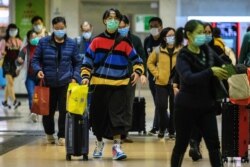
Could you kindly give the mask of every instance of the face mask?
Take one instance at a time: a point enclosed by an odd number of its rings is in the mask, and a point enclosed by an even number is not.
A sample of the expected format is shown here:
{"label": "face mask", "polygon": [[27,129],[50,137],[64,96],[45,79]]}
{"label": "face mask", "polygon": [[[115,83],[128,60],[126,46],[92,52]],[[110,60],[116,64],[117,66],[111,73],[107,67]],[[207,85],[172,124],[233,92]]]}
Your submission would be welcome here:
{"label": "face mask", "polygon": [[206,43],[209,43],[212,39],[212,35],[206,35]]}
{"label": "face mask", "polygon": [[9,32],[9,36],[14,37],[17,35],[18,31],[17,29],[13,30],[10,30]]}
{"label": "face mask", "polygon": [[126,37],[129,31],[129,27],[125,27],[123,28],[119,28],[118,31],[120,34],[120,35],[125,37],[125,35]]}
{"label": "face mask", "polygon": [[119,25],[119,21],[118,21],[114,19],[110,20],[107,20],[106,25],[107,26],[107,30],[114,31],[116,31],[117,30]]}
{"label": "face mask", "polygon": [[159,31],[158,28],[151,28],[150,30],[150,34],[153,36],[155,36],[159,35]]}
{"label": "face mask", "polygon": [[170,45],[173,45],[175,42],[175,36],[168,36],[170,37],[166,37],[166,43]]}
{"label": "face mask", "polygon": [[203,45],[203,43],[204,45],[206,41],[206,37],[205,34],[200,34],[202,35],[196,35],[194,41],[194,45],[199,46]]}
{"label": "face mask", "polygon": [[54,35],[58,38],[63,38],[66,33],[67,32],[63,29],[64,30],[54,30]]}
{"label": "face mask", "polygon": [[39,37],[36,37],[30,40],[30,44],[34,46],[37,46],[40,39]]}
{"label": "face mask", "polygon": [[83,32],[82,34],[83,38],[87,39],[91,39],[90,38],[92,34],[92,32]]}
{"label": "face mask", "polygon": [[33,27],[34,31],[38,33],[42,31],[43,27],[43,25],[34,25]]}

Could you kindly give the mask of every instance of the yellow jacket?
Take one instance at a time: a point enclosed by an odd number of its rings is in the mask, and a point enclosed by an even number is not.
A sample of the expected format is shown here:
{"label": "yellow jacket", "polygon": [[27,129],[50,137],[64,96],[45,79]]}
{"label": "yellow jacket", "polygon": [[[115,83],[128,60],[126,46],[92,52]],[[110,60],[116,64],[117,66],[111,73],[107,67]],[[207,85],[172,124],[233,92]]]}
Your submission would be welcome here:
{"label": "yellow jacket", "polygon": [[[155,84],[160,85],[166,85],[168,84],[171,71],[170,68],[170,55],[167,49],[165,48],[164,50],[161,46],[158,50],[159,50],[158,57],[158,63],[157,60],[157,49],[154,49],[152,53],[149,56],[147,62],[147,66],[149,70],[155,78]],[[181,48],[175,48],[175,49],[172,56],[172,69],[176,64],[176,60],[177,54],[180,49]]]}

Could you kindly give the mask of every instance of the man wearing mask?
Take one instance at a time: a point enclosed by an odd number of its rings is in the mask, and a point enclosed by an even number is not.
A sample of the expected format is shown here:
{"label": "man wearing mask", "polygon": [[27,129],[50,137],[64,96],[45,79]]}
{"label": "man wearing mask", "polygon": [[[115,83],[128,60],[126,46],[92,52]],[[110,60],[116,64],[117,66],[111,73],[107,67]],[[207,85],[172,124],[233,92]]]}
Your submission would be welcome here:
{"label": "man wearing mask", "polygon": [[92,40],[92,34],[93,28],[92,23],[91,25],[88,21],[84,21],[81,25],[80,27],[81,31],[81,35],[78,37],[76,39],[78,45],[79,53],[81,56],[83,58]]}
{"label": "man wearing mask", "polygon": [[42,17],[38,16],[34,16],[31,20],[31,22],[33,29],[37,34],[37,36],[41,38],[46,36],[49,35],[50,35],[44,26],[44,23]]}
{"label": "man wearing mask", "polygon": [[[144,39],[144,48],[146,56],[147,60],[148,58],[148,57],[155,47],[159,46],[161,42],[160,35],[160,34],[162,30],[162,20],[158,17],[152,17],[149,21],[150,31],[150,35]],[[149,132],[149,134],[154,135],[156,135],[158,130],[159,130],[159,122],[157,108],[155,108],[155,113],[154,118],[153,125],[152,129]],[[154,103],[155,105],[155,87],[154,76],[148,70],[148,77],[150,90],[153,97]]]}
{"label": "man wearing mask", "polygon": [[[112,148],[113,160],[121,160],[127,158],[127,155],[122,151],[121,144],[121,136],[126,134],[126,130],[127,120],[126,120],[128,112],[126,111],[127,91],[129,83],[130,82],[135,85],[140,76],[143,74],[144,70],[141,58],[137,54],[130,41],[126,38],[119,39],[118,27],[122,17],[121,13],[116,9],[111,8],[104,12],[102,20],[106,27],[105,31],[93,39],[89,47],[83,60],[81,74],[83,79],[82,84],[90,84],[94,88],[91,96],[90,111],[90,122],[93,132],[96,137],[96,147],[93,154],[93,158],[101,158],[103,155],[103,151],[104,145],[103,138],[113,139],[114,144]],[[132,74],[129,74],[128,69],[129,60],[132,62],[133,70]],[[130,78],[134,78],[131,81]]]}
{"label": "man wearing mask", "polygon": [[81,59],[78,53],[77,45],[74,40],[68,37],[66,33],[66,21],[64,17],[55,17],[52,21],[53,31],[52,35],[42,38],[39,42],[35,50],[34,56],[31,61],[31,65],[35,75],[36,73],[38,79],[44,79],[46,85],[50,90],[50,102],[49,115],[44,115],[42,120],[44,129],[47,137],[47,142],[50,144],[55,144],[55,139],[54,137],[55,129],[54,117],[57,106],[59,111],[58,126],[58,140],[57,144],[60,146],[65,146],[65,129],[66,107],[66,99],[68,86],[70,82],[79,82],[80,84],[81,79],[80,75]]}

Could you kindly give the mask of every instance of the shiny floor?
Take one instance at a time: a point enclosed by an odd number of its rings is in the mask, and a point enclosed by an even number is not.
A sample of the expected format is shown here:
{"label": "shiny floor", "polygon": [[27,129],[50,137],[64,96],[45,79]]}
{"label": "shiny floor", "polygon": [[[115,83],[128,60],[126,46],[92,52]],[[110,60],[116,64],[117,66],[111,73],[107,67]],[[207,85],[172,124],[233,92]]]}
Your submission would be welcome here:
{"label": "shiny floor", "polygon": [[[0,154],[0,167],[73,167],[81,165],[87,167],[139,167],[137,166],[146,167],[170,167],[170,160],[172,149],[174,145],[174,141],[167,138],[160,140],[155,136],[145,136],[134,133],[130,134],[130,138],[135,142],[131,143],[124,143],[122,147],[128,156],[127,160],[121,161],[114,161],[111,157],[112,151],[111,153],[112,142],[107,140],[105,141],[104,156],[102,159],[92,159],[92,153],[94,149],[94,143],[95,139],[90,130],[90,146],[89,161],[82,161],[80,157],[72,157],[72,161],[66,161],[65,147],[54,145],[47,145],[45,142],[45,138],[41,122],[41,116],[37,123],[33,123],[29,120],[28,99],[22,99],[22,106],[17,110],[4,110],[1,106],[0,111],[0,152],[5,150],[5,153]],[[186,152],[182,167],[210,167],[207,151],[203,142],[201,149],[202,151],[203,159],[197,162],[193,162]],[[147,88],[142,88],[141,95],[146,98],[146,118],[147,122],[146,126],[147,130],[151,129],[153,117],[153,104],[150,92]],[[250,164],[233,163],[229,163],[224,166],[250,166]],[[218,116],[218,126],[220,130],[221,119]],[[0,99],[2,99],[3,93],[0,89]]]}

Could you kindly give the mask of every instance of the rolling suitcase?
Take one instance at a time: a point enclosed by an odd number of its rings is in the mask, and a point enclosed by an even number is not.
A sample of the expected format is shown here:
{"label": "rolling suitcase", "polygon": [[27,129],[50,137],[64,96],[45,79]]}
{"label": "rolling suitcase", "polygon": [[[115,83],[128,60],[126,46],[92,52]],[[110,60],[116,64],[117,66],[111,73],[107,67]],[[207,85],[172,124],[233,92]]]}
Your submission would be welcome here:
{"label": "rolling suitcase", "polygon": [[222,161],[224,162],[228,162],[227,157],[241,157],[241,161],[244,163],[245,162],[249,162],[248,153],[249,131],[248,133],[249,127],[249,114],[248,109],[244,106],[233,104],[229,102],[225,102],[223,103],[222,120]]}
{"label": "rolling suitcase", "polygon": [[88,114],[86,111],[85,114],[83,116],[69,113],[66,114],[66,123],[65,130],[66,150],[66,160],[71,160],[71,156],[83,156],[83,160],[88,160],[89,144],[89,131],[88,118]]}
{"label": "rolling suitcase", "polygon": [[146,115],[145,109],[146,105],[146,102],[144,97],[141,97],[140,93],[141,89],[141,85],[139,85],[139,88],[138,93],[139,93],[138,97],[136,97],[134,98],[133,107],[132,124],[132,126],[129,132],[138,132],[140,135],[142,131],[144,135],[145,133],[146,135],[146,123],[145,119]]}

